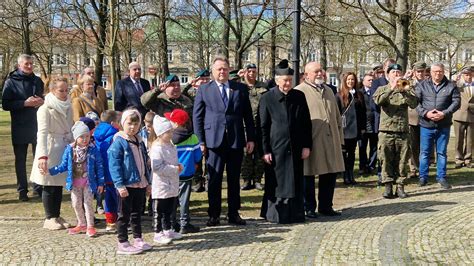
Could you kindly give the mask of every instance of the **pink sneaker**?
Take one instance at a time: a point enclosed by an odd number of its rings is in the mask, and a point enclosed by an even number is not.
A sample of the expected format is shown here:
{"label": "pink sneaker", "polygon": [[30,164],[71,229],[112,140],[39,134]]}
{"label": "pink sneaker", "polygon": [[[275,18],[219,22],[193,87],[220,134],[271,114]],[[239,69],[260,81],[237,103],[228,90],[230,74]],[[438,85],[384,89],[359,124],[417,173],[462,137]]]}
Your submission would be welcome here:
{"label": "pink sneaker", "polygon": [[143,251],[147,251],[152,249],[152,246],[145,242],[144,242],[142,238],[135,238],[134,241],[134,247],[142,249]]}
{"label": "pink sneaker", "polygon": [[133,255],[138,254],[143,252],[143,250],[134,246],[130,245],[130,244],[128,241],[123,243],[118,243],[117,252],[118,255]]}
{"label": "pink sneaker", "polygon": [[89,237],[95,237],[97,236],[97,232],[95,228],[93,227],[88,227],[87,230],[86,235]]}
{"label": "pink sneaker", "polygon": [[162,232],[156,233],[155,233],[153,241],[158,243],[161,244],[168,244],[173,240],[170,238],[161,231]]}
{"label": "pink sneaker", "polygon": [[179,240],[177,239],[181,239],[183,238],[182,234],[178,233],[173,230],[166,230],[168,231],[164,231],[164,234],[170,238],[174,240],[174,239]]}
{"label": "pink sneaker", "polygon": [[68,234],[70,235],[74,235],[82,233],[85,233],[87,231],[87,227],[85,226],[79,226],[79,225],[73,228],[69,229],[68,230]]}

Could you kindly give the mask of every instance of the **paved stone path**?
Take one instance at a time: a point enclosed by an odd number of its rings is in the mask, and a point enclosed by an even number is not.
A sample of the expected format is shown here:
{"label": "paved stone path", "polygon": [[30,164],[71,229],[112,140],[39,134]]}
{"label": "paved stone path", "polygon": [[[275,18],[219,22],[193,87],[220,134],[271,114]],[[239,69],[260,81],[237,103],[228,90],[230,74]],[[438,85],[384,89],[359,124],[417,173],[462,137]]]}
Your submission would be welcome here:
{"label": "paved stone path", "polygon": [[[0,264],[70,264],[74,263],[131,264],[234,264],[252,265],[289,264],[351,264],[358,265],[375,264],[379,265],[396,264],[474,264],[474,186],[462,186],[448,191],[430,190],[413,193],[408,199],[379,200],[350,208],[343,211],[343,216],[336,218],[328,218],[322,217],[303,224],[288,226],[270,224],[259,220],[251,220],[246,227],[224,226],[203,229],[200,233],[187,236],[183,239],[168,245],[155,245],[152,251],[136,256],[115,256],[116,236],[104,234],[94,239],[89,239],[84,235],[68,236],[65,231],[52,232],[41,229],[42,221],[5,219],[0,220]],[[150,223],[148,221],[144,240],[151,241],[153,234],[150,230]]]}

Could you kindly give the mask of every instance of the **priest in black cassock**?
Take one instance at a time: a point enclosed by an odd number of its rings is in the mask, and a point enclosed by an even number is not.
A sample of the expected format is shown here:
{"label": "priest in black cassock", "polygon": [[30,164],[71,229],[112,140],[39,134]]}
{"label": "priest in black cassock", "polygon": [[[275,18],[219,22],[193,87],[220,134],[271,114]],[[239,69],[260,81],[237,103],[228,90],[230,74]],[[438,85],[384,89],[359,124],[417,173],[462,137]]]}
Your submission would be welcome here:
{"label": "priest in black cassock", "polygon": [[292,80],[293,70],[289,68],[287,60],[283,60],[277,66],[275,72],[275,80],[277,85],[262,96],[259,108],[259,127],[262,139],[263,157],[266,164],[265,181],[265,191],[262,205],[261,216],[268,221],[282,224],[304,222],[305,218],[304,205],[303,170],[303,160],[309,156],[312,145],[312,129],[309,111],[304,93],[292,89]]}

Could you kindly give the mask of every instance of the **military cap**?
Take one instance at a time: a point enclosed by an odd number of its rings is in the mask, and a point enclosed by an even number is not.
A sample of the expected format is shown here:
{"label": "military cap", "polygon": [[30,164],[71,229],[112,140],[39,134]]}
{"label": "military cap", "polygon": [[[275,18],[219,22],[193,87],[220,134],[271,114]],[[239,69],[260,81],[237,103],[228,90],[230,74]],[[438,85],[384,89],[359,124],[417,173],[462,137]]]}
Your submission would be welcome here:
{"label": "military cap", "polygon": [[293,75],[294,71],[294,70],[289,67],[289,63],[288,60],[284,59],[279,62],[275,69],[275,75],[280,76],[289,75]]}
{"label": "military cap", "polygon": [[392,70],[397,70],[402,71],[402,69],[401,65],[397,64],[392,64],[388,67],[387,72],[388,73]]}
{"label": "military cap", "polygon": [[412,69],[415,70],[419,70],[426,69],[427,66],[426,63],[419,61],[421,62],[416,62],[412,65]]}
{"label": "military cap", "polygon": [[251,63],[249,64],[247,64],[245,68],[246,69],[254,69],[258,67],[254,64],[252,63]]}
{"label": "military cap", "polygon": [[173,82],[179,82],[179,79],[176,75],[172,74],[166,77],[166,82],[172,83]]}
{"label": "military cap", "polygon": [[205,77],[209,77],[210,75],[210,74],[209,70],[205,69],[201,70],[197,73],[196,78]]}
{"label": "military cap", "polygon": [[383,65],[377,65],[375,66],[374,66],[372,70],[375,71],[382,69],[383,69]]}
{"label": "military cap", "polygon": [[468,74],[474,72],[474,66],[467,66],[463,68],[462,67],[461,72],[463,74]]}

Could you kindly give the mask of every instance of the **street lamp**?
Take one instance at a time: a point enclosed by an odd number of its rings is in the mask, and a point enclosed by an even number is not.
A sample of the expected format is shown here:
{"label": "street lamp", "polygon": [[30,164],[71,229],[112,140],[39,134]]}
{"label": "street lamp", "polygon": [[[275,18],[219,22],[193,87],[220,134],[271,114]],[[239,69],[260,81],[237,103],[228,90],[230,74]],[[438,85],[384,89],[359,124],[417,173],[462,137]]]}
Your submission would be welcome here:
{"label": "street lamp", "polygon": [[293,87],[296,87],[299,83],[299,75],[300,69],[299,71],[300,55],[300,30],[301,8],[301,1],[299,0],[295,0],[294,4],[293,25],[293,54],[292,58],[294,71],[293,80]]}
{"label": "street lamp", "polygon": [[260,80],[260,74],[259,76],[260,70],[260,46],[259,42],[263,37],[260,33],[256,33],[255,37],[254,38],[254,43],[256,40],[257,46],[256,44],[257,48],[257,80]]}

